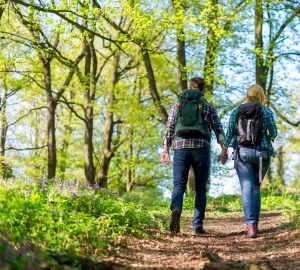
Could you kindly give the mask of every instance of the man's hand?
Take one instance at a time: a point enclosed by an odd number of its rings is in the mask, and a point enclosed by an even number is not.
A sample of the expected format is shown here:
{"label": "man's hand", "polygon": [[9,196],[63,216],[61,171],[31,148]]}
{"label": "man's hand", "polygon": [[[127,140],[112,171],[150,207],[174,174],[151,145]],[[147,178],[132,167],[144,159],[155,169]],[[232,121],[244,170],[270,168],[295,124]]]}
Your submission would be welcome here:
{"label": "man's hand", "polygon": [[164,164],[169,165],[170,161],[170,157],[169,153],[165,152],[164,152],[161,157],[161,160]]}
{"label": "man's hand", "polygon": [[226,158],[223,158],[222,155],[219,155],[218,158],[218,163],[220,160],[222,164],[225,165],[228,160],[228,155],[226,155]]}

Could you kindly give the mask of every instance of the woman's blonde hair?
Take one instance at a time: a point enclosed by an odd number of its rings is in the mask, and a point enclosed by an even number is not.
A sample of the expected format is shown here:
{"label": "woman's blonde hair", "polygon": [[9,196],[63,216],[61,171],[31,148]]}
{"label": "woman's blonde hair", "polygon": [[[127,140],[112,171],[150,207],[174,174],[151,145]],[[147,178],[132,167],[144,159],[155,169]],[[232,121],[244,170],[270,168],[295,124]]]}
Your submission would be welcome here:
{"label": "woman's blonde hair", "polygon": [[264,92],[261,86],[256,84],[252,85],[247,89],[246,100],[247,98],[246,102],[254,101],[258,101],[263,105],[265,101],[265,97]]}

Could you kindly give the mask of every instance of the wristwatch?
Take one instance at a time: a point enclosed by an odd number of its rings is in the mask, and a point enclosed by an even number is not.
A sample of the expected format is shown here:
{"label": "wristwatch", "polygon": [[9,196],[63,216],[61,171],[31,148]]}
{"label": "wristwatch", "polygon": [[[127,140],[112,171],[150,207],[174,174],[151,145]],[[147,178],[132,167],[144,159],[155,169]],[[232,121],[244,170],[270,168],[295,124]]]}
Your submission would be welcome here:
{"label": "wristwatch", "polygon": [[169,154],[169,152],[167,151],[163,151],[163,153],[165,153]]}
{"label": "wristwatch", "polygon": [[228,154],[224,155],[221,154],[221,156],[223,159],[227,158]]}

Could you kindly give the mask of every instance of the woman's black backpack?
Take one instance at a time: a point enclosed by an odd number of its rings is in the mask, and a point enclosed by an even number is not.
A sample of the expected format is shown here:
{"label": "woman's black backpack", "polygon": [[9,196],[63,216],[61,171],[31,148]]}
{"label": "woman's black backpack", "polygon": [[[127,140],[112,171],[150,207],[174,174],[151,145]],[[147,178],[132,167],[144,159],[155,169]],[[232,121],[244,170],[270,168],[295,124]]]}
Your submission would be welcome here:
{"label": "woman's black backpack", "polygon": [[[263,182],[262,181],[262,156],[261,149],[260,145],[263,138],[263,113],[262,109],[263,107],[258,101],[254,101],[238,106],[238,113],[235,122],[236,142],[236,146],[234,156],[235,161],[234,164],[235,169],[237,165],[238,155],[239,157],[238,145],[245,146],[259,146],[259,183]],[[270,162],[270,152],[269,141],[268,143],[269,157]]]}
{"label": "woman's black backpack", "polygon": [[262,107],[260,103],[255,101],[238,106],[238,112],[235,123],[235,127],[237,142],[238,145],[245,146],[260,146],[263,136],[263,116]]}

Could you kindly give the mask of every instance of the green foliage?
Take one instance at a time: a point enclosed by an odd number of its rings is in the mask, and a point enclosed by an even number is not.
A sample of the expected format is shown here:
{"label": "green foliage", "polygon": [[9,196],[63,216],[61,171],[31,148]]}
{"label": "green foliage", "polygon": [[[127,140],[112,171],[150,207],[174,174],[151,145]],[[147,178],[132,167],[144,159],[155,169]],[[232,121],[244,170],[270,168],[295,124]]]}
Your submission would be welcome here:
{"label": "green foliage", "polygon": [[0,242],[0,270],[12,270],[35,269],[39,269],[38,267],[43,261],[42,256],[43,256],[40,252],[30,245],[26,245],[18,243],[18,247],[13,246],[7,241],[8,235],[4,234]]}
{"label": "green foliage", "polygon": [[[126,237],[132,235],[147,237],[155,229],[164,229],[168,227],[170,220],[170,201],[162,198],[161,194],[157,193],[148,194],[149,197],[138,195],[130,196],[106,189],[101,189],[96,185],[92,186],[75,180],[63,180],[57,177],[52,180],[34,180],[26,181],[22,179],[11,179],[7,181],[1,181],[0,198],[0,231],[5,237],[0,246],[0,252],[12,254],[14,259],[10,261],[1,261],[10,269],[22,269],[29,264],[36,262],[47,264],[49,260],[46,250],[51,252],[56,251],[72,254],[84,255],[92,258],[96,258],[107,249],[116,249],[128,241]],[[300,205],[299,196],[291,194],[277,195],[262,194],[262,210],[283,210],[298,228],[300,227]],[[217,198],[208,197],[206,210],[214,215],[223,215],[235,213],[242,213],[241,197],[237,195],[224,195]],[[191,214],[193,211],[194,198],[185,198],[183,212]],[[42,250],[41,255],[36,249]],[[20,250],[25,250],[21,255]]]}
{"label": "green foliage", "polygon": [[[217,214],[223,214],[227,212],[234,212],[241,211],[242,209],[241,197],[238,195],[224,195],[216,198],[212,197],[208,197],[207,200],[207,211],[210,211]],[[184,208],[187,210],[193,210],[194,206],[194,198],[186,198],[184,204]]]}
{"label": "green foliage", "polygon": [[[266,193],[262,193],[261,204],[261,210],[264,211],[285,210],[291,213],[296,213],[299,211],[300,207],[299,195],[289,194],[282,194],[274,195]],[[217,198],[209,197],[207,199],[207,211],[209,211],[221,214],[225,214],[228,212],[242,212],[242,203],[240,195],[223,195]],[[194,207],[194,198],[185,198],[184,205],[184,209],[188,211],[192,211]]]}
{"label": "green foliage", "polygon": [[156,219],[153,211],[149,210],[142,202],[137,202],[130,197],[122,196],[117,192],[107,190],[99,189],[97,185],[93,187],[76,181],[64,181],[56,177],[54,180],[34,181],[27,182],[20,179],[16,180],[12,179],[5,182],[1,181],[0,200],[0,231],[8,233],[10,242],[15,243],[18,241],[26,242],[29,238],[31,243],[37,247],[63,252],[81,254],[85,253],[91,255],[109,246],[118,236],[129,234],[145,235],[147,230],[155,227],[160,229],[162,225],[161,221]]}

